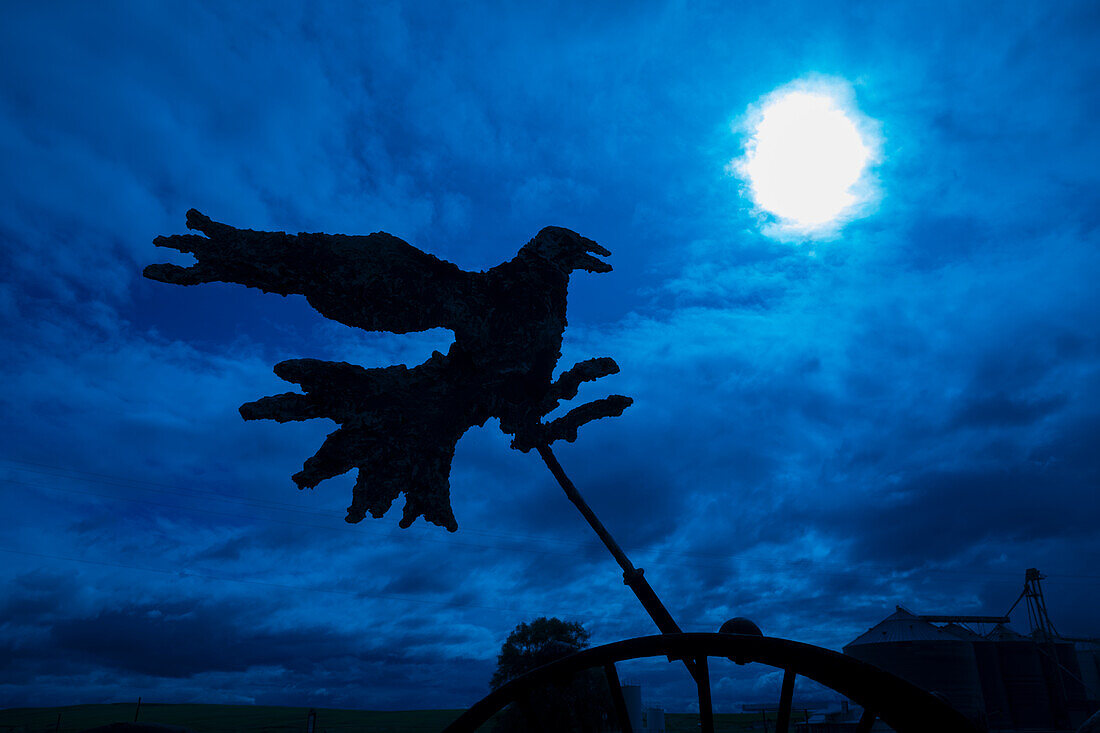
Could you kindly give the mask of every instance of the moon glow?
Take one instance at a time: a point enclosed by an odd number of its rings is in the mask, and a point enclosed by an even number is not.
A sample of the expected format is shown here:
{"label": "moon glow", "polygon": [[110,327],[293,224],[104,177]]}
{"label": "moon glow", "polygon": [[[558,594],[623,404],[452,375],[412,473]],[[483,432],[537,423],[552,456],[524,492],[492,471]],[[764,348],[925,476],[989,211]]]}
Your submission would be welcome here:
{"label": "moon glow", "polygon": [[825,91],[794,88],[788,91],[779,90],[768,97],[752,118],[744,157],[735,164],[747,184],[755,205],[775,219],[780,231],[802,235],[836,229],[839,221],[851,215],[854,209],[868,197],[859,185],[874,155],[873,145],[861,132],[859,124],[844,110],[842,99]]}

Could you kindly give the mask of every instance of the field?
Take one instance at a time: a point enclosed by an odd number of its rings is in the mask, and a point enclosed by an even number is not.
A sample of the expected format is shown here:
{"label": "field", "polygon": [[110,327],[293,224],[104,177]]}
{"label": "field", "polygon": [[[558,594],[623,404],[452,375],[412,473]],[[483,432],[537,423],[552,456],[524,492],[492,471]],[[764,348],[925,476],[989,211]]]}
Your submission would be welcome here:
{"label": "field", "polygon": [[[752,731],[775,731],[775,713],[768,713],[767,718],[766,728],[760,713],[716,713],[714,717],[715,733],[748,733]],[[665,718],[666,726],[666,733],[699,733],[699,718],[697,714],[681,713],[668,713]],[[796,714],[792,721],[792,730],[795,723],[802,720],[801,714]]]}
{"label": "field", "polygon": [[[297,732],[306,730],[308,708],[216,705],[141,704],[139,722],[182,726],[201,733]],[[85,705],[51,708],[15,708],[0,710],[0,733],[52,733],[56,730],[71,733],[110,723],[134,720],[135,702],[99,705]],[[316,709],[316,733],[358,732],[385,733],[437,733],[460,714],[462,710],[438,710],[381,712],[329,709]]]}
{"label": "field", "polygon": [[[138,721],[185,727],[198,733],[216,733],[305,732],[309,709],[305,708],[216,705],[187,705],[142,703]],[[114,722],[134,721],[135,702],[50,708],[16,708],[0,710],[0,733],[52,733],[56,731],[72,733]],[[316,709],[316,733],[437,733],[458,716],[462,710],[374,711]],[[716,733],[738,733],[764,729],[760,714],[719,714],[715,716]],[[698,715],[669,713],[666,717],[666,733],[693,733],[698,730]],[[774,729],[774,713],[769,715],[768,730]]]}

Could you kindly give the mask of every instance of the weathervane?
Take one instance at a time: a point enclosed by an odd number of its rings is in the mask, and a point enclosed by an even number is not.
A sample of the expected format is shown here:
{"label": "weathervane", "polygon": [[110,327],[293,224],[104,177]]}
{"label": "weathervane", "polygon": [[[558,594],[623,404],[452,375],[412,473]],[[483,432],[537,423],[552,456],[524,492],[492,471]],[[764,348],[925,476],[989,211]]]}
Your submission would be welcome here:
{"label": "weathervane", "polygon": [[614,662],[650,651],[684,663],[698,686],[701,730],[714,733],[708,657],[720,650],[740,665],[754,659],[785,668],[776,730],[788,729],[795,677],[799,672],[854,698],[886,705],[878,713],[867,707],[858,727],[869,731],[877,713],[899,730],[976,731],[971,724],[937,698],[878,669],[823,649],[766,637],[747,619],[731,619],[718,634],[683,634],[640,570],[635,568],[566,475],[549,447],[557,440],[575,441],[579,427],[593,420],[620,415],[633,400],[617,394],[587,403],[548,423],[542,420],[562,402],[575,398],[581,383],[619,372],[609,356],[582,361],[553,380],[566,324],[567,284],[573,270],[608,273],[612,266],[593,255],[610,256],[608,250],[568,229],[547,226],[512,259],[480,274],[467,272],[383,232],[362,236],[274,233],[235,229],[190,209],[186,226],[203,233],[157,237],[153,243],[195,255],[195,265],[156,264],[144,268],[146,278],[184,286],[217,281],[241,284],[284,295],[301,294],[323,316],[363,330],[405,333],[439,327],[452,329],[456,337],[446,356],[438,352],[413,369],[402,365],[369,369],[343,362],[297,359],[277,363],[274,373],[304,390],[266,397],[240,406],[243,418],[283,421],[331,418],[341,425],[291,479],[302,489],[359,468],[346,522],[383,516],[401,492],[407,497],[400,525],[407,528],[418,516],[454,532],[458,529],[449,500],[449,475],[456,444],[466,430],[496,416],[518,451],[536,449],[565,492],[622,568],[624,579],[662,633],[581,652],[504,684],[453,722],[446,731],[471,731],[535,682],[587,662],[603,665],[622,730],[632,730]]}
{"label": "weathervane", "polygon": [[458,528],[449,502],[449,474],[456,443],[468,428],[498,417],[502,431],[514,436],[511,446],[525,452],[561,440],[574,441],[580,426],[595,419],[619,415],[633,400],[617,395],[589,402],[546,424],[541,420],[564,400],[575,398],[580,384],[618,372],[616,363],[607,357],[582,361],[552,382],[565,328],[568,278],[575,269],[606,274],[613,268],[593,255],[609,256],[608,250],[568,229],[547,226],[512,259],[485,272],[467,272],[383,232],[362,236],[272,233],[238,229],[212,220],[193,209],[187,213],[187,227],[206,234],[157,237],[153,244],[193,254],[198,263],[188,267],[162,263],[144,268],[146,278],[184,286],[217,281],[241,284],[284,295],[301,294],[322,316],[363,330],[405,333],[441,327],[454,331],[455,341],[446,355],[435,352],[427,361],[410,369],[403,365],[369,369],[341,362],[295,359],[276,364],[274,373],[304,390],[267,397],[240,407],[244,419],[302,420],[327,417],[341,425],[292,478],[299,488],[314,487],[323,480],[359,468],[346,520],[354,524],[370,514],[380,518],[402,491],[407,497],[400,525],[407,528],[418,516],[454,532]]}
{"label": "weathervane", "polygon": [[347,522],[383,516],[401,492],[407,496],[400,527],[408,527],[418,516],[454,532],[458,529],[449,500],[449,474],[457,440],[471,427],[497,416],[514,449],[538,452],[568,496],[623,569],[624,579],[664,634],[681,631],[637,567],[632,564],[569,479],[549,447],[557,440],[575,441],[579,427],[596,419],[620,415],[633,400],[617,394],[582,405],[547,423],[542,418],[577,394],[580,384],[619,372],[617,364],[609,356],[582,361],[552,380],[565,329],[568,279],[574,270],[608,273],[613,267],[594,255],[609,256],[610,251],[568,229],[546,226],[510,260],[481,273],[467,272],[384,232],[358,236],[244,230],[217,223],[192,208],[186,216],[187,227],[203,233],[156,237],[154,244],[194,255],[196,265],[153,264],[143,270],[149,279],[180,285],[222,282],[236,283],[283,295],[300,294],[324,317],[365,330],[404,333],[442,327],[453,331],[456,338],[446,356],[436,351],[427,361],[410,369],[403,365],[369,369],[342,362],[295,358],[275,365],[274,373],[304,390],[262,398],[239,407],[243,418],[288,421],[328,417],[341,425],[292,478],[299,488],[312,488],[324,480],[359,468]]}

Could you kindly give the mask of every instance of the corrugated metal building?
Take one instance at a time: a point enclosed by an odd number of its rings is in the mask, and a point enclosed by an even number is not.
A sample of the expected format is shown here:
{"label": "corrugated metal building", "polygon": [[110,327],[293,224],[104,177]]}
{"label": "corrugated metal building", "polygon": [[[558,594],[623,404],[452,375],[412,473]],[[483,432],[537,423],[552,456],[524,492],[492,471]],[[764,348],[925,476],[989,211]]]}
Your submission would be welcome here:
{"label": "corrugated metal building", "polygon": [[971,643],[939,628],[898,606],[896,612],[842,648],[844,653],[893,673],[931,692],[939,694],[950,704],[972,720],[983,721],[985,709],[980,677]]}
{"label": "corrugated metal building", "polygon": [[996,652],[997,667],[993,671],[998,672],[1007,696],[1013,728],[1049,728],[1055,725],[1051,711],[1052,703],[1038,646],[1029,638],[1015,632],[1003,625],[997,625],[986,637],[993,644]]}
{"label": "corrugated metal building", "polygon": [[1083,683],[1086,688],[1087,696],[1092,699],[1100,699],[1100,644],[1093,642],[1078,642],[1075,646]]}
{"label": "corrugated metal building", "polygon": [[844,653],[880,667],[940,696],[976,723],[991,730],[1073,730],[1100,706],[1093,682],[1100,688],[1100,652],[1094,647],[1079,649],[1069,642],[1024,636],[999,623],[984,637],[955,622],[939,627],[897,606],[897,611],[844,647]]}

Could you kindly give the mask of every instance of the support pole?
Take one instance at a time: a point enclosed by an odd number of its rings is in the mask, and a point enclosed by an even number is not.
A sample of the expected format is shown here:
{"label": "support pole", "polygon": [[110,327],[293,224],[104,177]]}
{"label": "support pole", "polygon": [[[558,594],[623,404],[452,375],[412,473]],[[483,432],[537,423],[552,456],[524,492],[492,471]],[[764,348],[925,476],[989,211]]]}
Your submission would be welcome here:
{"label": "support pole", "polygon": [[700,721],[700,733],[715,733],[713,706],[710,684],[708,659],[705,655],[695,659]]}
{"label": "support pole", "polygon": [[621,684],[617,673],[617,669],[612,661],[604,665],[605,673],[621,733],[634,733]]}
{"label": "support pole", "polygon": [[624,552],[589,506],[566,474],[548,445],[541,445],[536,447],[540,455],[570,500],[578,509],[608,549],[622,569],[625,577],[635,574],[639,571],[634,567]]}
{"label": "support pole", "polygon": [[780,700],[776,723],[776,733],[789,733],[789,729],[793,702],[793,696],[796,674],[792,669],[786,669],[784,675],[782,682]]}
{"label": "support pole", "polygon": [[[683,632],[644,577],[644,570],[635,567],[587,503],[566,474],[548,445],[539,445],[536,449],[568,497],[596,533],[622,569],[624,582],[635,594],[662,634],[678,634]],[[698,680],[696,666],[692,660],[682,660],[694,678]]]}

